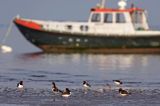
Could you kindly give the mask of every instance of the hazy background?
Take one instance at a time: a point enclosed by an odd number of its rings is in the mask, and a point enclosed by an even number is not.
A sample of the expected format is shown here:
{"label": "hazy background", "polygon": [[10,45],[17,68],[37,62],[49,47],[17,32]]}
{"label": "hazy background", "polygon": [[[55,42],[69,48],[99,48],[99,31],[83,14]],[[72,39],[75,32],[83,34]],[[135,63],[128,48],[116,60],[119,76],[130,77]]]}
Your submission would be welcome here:
{"label": "hazy background", "polygon": [[[0,0],[0,41],[2,40],[10,23],[13,19],[18,13],[21,17],[38,19],[45,20],[60,20],[87,21],[89,14],[89,12],[90,8],[94,7],[101,0]],[[160,15],[159,10],[160,4],[160,0],[128,0],[128,7],[132,3],[139,7],[147,9],[148,13],[150,26],[153,28],[159,28],[160,24]],[[19,32],[15,26],[12,29],[12,30],[10,35],[5,43],[12,46],[14,50],[14,53],[28,52],[35,51],[39,51],[39,49],[38,49],[26,41],[23,37]],[[117,7],[117,2],[120,0],[108,0],[107,4],[109,7],[114,6],[112,7]]]}

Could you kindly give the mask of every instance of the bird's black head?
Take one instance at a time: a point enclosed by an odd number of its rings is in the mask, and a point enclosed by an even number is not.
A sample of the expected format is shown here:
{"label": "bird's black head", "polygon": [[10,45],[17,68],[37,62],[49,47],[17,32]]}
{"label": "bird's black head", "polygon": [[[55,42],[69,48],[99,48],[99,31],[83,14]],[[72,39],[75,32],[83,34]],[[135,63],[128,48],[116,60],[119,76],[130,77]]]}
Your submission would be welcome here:
{"label": "bird's black head", "polygon": [[70,93],[70,92],[69,88],[66,88],[66,92]]}
{"label": "bird's black head", "polygon": [[121,88],[119,88],[119,92],[120,92],[124,89]]}
{"label": "bird's black head", "polygon": [[55,85],[55,82],[52,82],[52,85]]}
{"label": "bird's black head", "polygon": [[19,84],[22,85],[23,85],[23,81],[20,81]]}
{"label": "bird's black head", "polygon": [[83,84],[86,84],[88,82],[84,81],[83,80]]}
{"label": "bird's black head", "polygon": [[120,84],[122,84],[124,83],[120,81]]}

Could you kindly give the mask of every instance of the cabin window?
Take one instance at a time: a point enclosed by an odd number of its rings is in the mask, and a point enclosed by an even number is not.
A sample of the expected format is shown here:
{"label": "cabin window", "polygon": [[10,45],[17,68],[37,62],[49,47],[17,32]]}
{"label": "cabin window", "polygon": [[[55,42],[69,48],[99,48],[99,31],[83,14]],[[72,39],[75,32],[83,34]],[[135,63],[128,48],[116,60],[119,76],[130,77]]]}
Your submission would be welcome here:
{"label": "cabin window", "polygon": [[107,13],[105,14],[104,15],[104,23],[112,23],[112,19],[113,17],[111,13]]}
{"label": "cabin window", "polygon": [[129,14],[131,14],[131,18],[133,23],[142,23],[143,19],[143,13],[140,11],[135,11],[131,13]]}
{"label": "cabin window", "polygon": [[91,21],[94,22],[100,22],[101,20],[101,14],[97,13],[94,13],[92,16],[92,17]]}
{"label": "cabin window", "polygon": [[66,25],[66,27],[69,31],[70,30],[72,29],[72,25]]}
{"label": "cabin window", "polygon": [[85,25],[81,25],[80,28],[81,31],[88,31],[89,27]]}
{"label": "cabin window", "polygon": [[123,13],[117,13],[116,16],[116,23],[125,23],[126,22],[125,17]]}

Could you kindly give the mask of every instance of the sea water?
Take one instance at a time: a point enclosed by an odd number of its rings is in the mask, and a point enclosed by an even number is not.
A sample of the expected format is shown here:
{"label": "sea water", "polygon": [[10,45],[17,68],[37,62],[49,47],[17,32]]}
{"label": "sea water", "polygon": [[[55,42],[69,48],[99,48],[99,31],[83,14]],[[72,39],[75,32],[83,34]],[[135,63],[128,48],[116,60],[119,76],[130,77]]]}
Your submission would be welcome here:
{"label": "sea water", "polygon": [[[138,55],[130,54],[126,55],[121,54],[117,55],[111,54],[64,54],[66,53],[58,54],[32,53],[11,54],[13,53],[3,54],[1,52],[0,57],[0,106],[76,106],[123,106],[160,106],[160,69],[160,55]],[[52,84],[53,80],[61,90],[68,88],[71,90],[72,94],[69,98],[64,98],[59,94],[54,94],[51,90]],[[121,97],[118,92],[118,89],[121,87],[129,91],[131,95],[125,97]],[[22,93],[16,90],[16,84],[21,80],[23,80],[25,89]],[[81,83],[85,80],[91,84],[91,88],[85,93]],[[117,80],[116,79],[120,80],[124,83],[120,86],[114,85],[113,80]]]}

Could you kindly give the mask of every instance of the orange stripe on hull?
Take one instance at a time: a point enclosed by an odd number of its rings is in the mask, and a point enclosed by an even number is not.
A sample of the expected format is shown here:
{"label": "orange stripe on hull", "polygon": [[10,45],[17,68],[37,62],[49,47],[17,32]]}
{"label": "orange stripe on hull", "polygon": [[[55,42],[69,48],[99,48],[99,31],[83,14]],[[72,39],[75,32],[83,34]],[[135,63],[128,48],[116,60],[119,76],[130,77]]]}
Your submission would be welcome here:
{"label": "orange stripe on hull", "polygon": [[29,21],[21,19],[15,19],[14,21],[15,23],[23,26],[26,27],[37,30],[41,30],[41,27],[43,27],[39,24],[35,22],[31,21]]}

